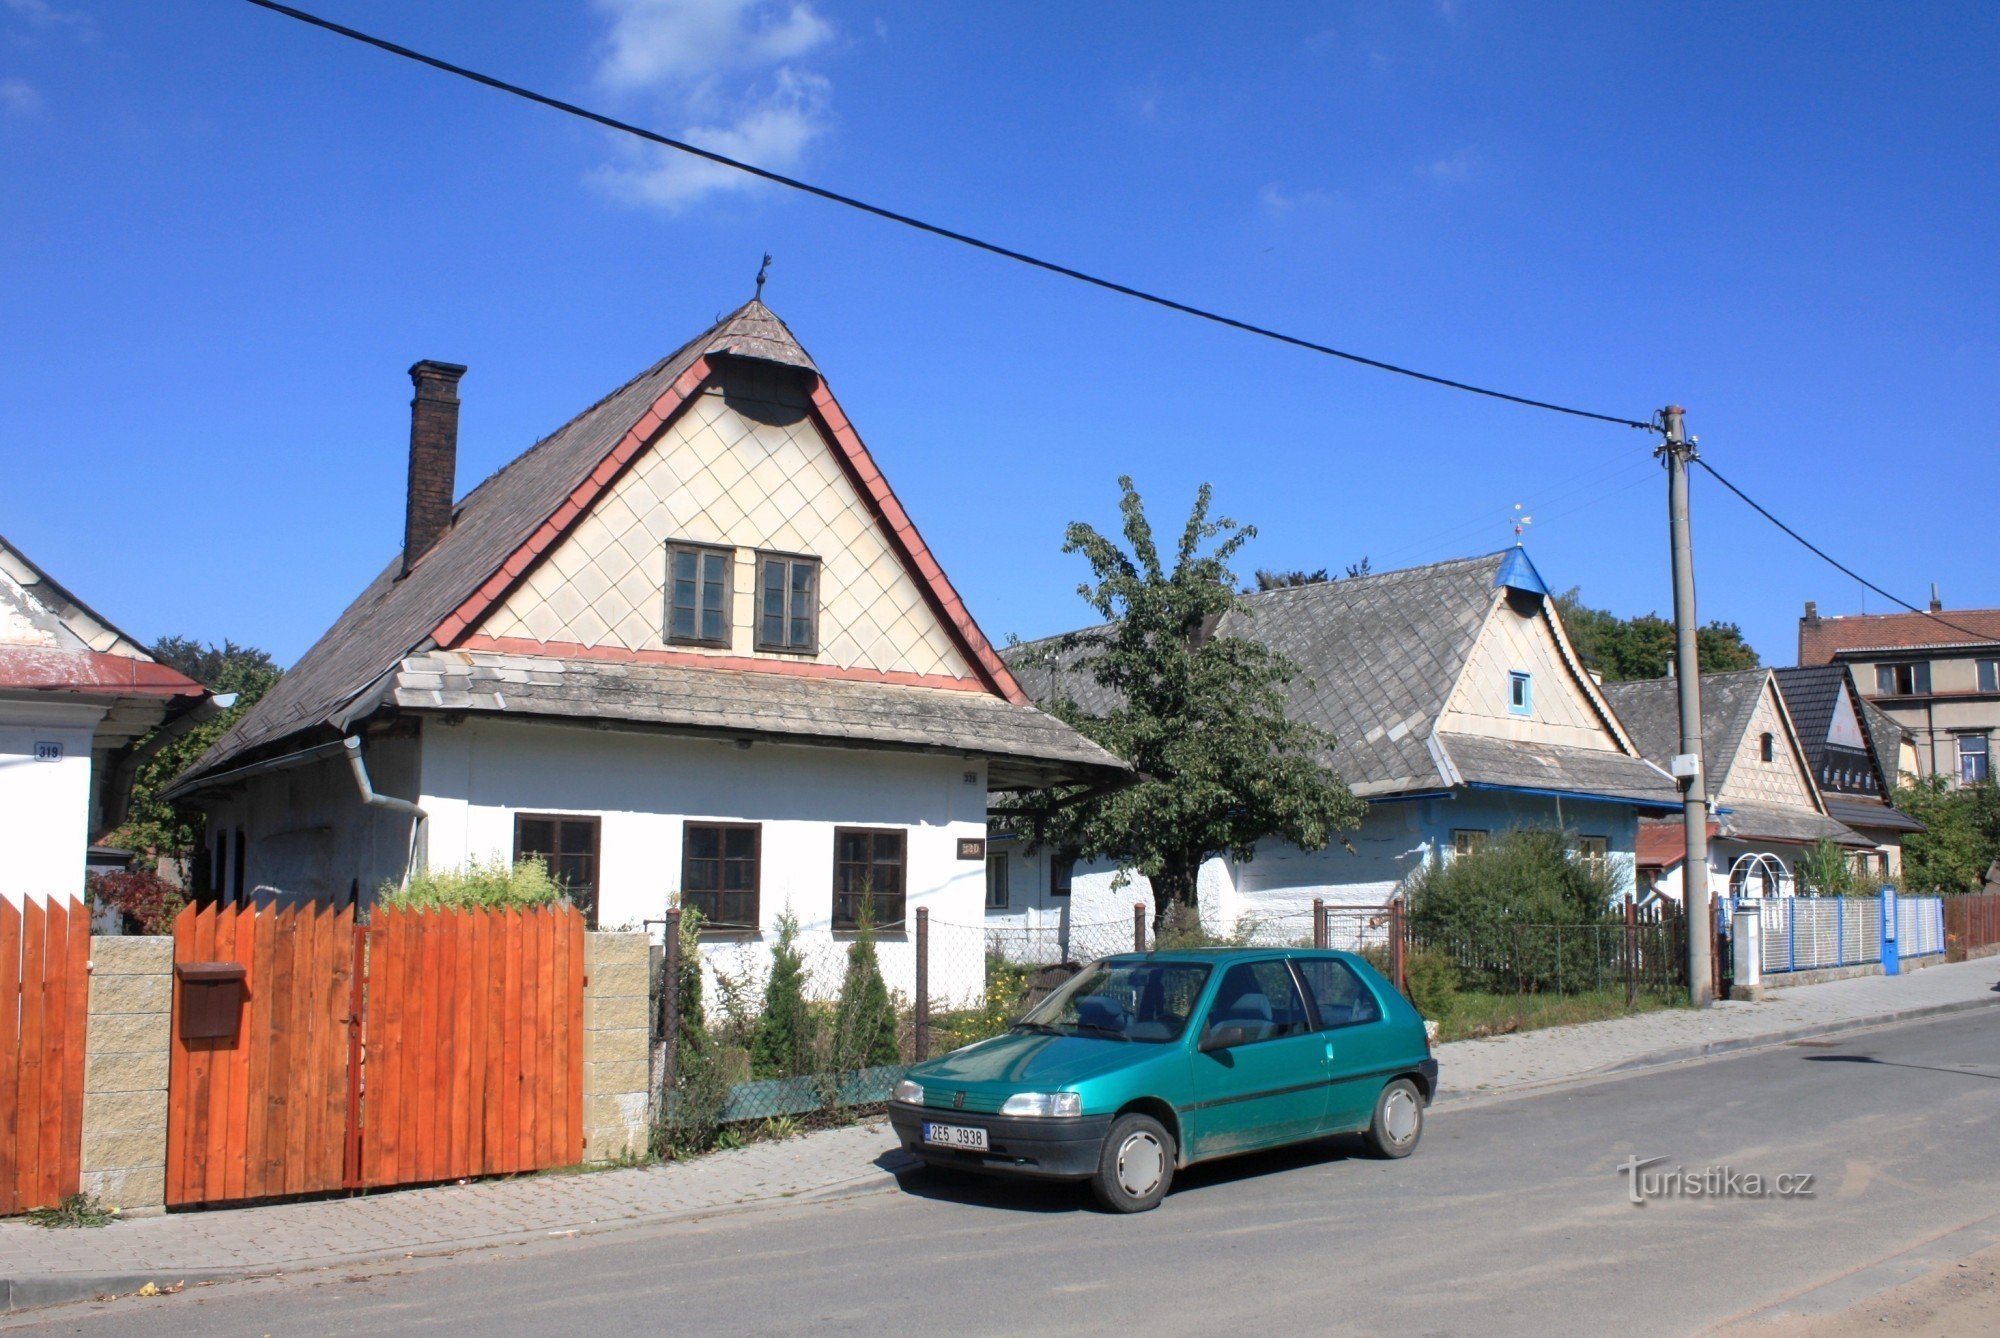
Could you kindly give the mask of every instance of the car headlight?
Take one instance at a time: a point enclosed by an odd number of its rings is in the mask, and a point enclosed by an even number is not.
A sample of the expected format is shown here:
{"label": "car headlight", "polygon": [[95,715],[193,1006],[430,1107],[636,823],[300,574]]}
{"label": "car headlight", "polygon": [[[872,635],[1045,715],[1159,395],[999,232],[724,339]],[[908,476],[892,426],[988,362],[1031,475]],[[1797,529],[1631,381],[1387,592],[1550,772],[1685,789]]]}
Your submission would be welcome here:
{"label": "car headlight", "polygon": [[906,1078],[898,1081],[893,1092],[893,1099],[898,1102],[915,1105],[922,1105],[925,1099],[923,1087],[918,1083]]}
{"label": "car headlight", "polygon": [[1076,1117],[1081,1115],[1081,1096],[1073,1091],[1052,1093],[1020,1093],[1007,1098],[1000,1109],[1000,1114],[1010,1116],[1047,1117]]}

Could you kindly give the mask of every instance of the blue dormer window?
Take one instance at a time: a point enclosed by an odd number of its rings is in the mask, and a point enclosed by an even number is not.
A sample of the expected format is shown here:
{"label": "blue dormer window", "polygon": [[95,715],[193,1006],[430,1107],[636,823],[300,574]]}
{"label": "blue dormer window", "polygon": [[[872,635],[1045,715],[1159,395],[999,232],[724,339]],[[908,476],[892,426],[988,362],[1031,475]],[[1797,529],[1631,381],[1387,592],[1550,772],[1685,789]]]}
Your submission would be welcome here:
{"label": "blue dormer window", "polygon": [[1530,674],[1525,672],[1509,672],[1509,685],[1508,710],[1510,714],[1524,716],[1532,714],[1532,679]]}

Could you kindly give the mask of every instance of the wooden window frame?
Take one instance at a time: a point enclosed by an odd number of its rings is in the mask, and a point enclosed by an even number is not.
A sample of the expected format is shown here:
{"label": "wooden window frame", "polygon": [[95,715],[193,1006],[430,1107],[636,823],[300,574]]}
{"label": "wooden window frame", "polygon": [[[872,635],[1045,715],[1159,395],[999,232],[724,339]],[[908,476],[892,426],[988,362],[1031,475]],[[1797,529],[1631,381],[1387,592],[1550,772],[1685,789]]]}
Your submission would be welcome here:
{"label": "wooden window frame", "polygon": [[[590,831],[590,877],[587,900],[579,902],[572,895],[572,901],[584,915],[587,928],[594,930],[598,927],[602,865],[602,820],[600,815],[569,813],[521,811],[514,814],[512,857],[516,862],[529,855],[541,856],[548,864],[552,878],[562,879],[557,862],[563,855],[573,853],[562,849],[562,825],[587,826]],[[559,848],[552,852],[524,851],[522,845],[522,823],[540,821],[556,823],[555,842]]]}
{"label": "wooden window frame", "polygon": [[[841,859],[841,848],[844,837],[867,836],[870,841],[870,857],[866,864],[870,871],[886,862],[874,857],[874,840],[883,836],[895,836],[900,842],[899,857],[896,862],[901,886],[895,894],[886,894],[871,887],[866,895],[877,911],[873,926],[878,930],[901,931],[907,921],[909,889],[909,834],[907,829],[886,827],[839,826],[834,829],[831,927],[837,931],[853,931],[860,927],[859,917],[850,912],[843,916],[843,903],[864,894],[842,889],[842,870],[855,864]],[[881,902],[892,895],[902,913],[892,919],[880,914]]]}
{"label": "wooden window frame", "polygon": [[[1578,834],[1574,851],[1579,863],[1602,872],[1609,872],[1610,845],[1608,836],[1592,834]],[[1594,850],[1586,846],[1586,842],[1596,843],[1598,848]]]}
{"label": "wooden window frame", "polygon": [[1775,736],[1772,732],[1766,731],[1761,734],[1759,746],[1760,760],[1767,763],[1775,762]]}
{"label": "wooden window frame", "polygon": [[[823,562],[815,555],[772,550],[755,550],[754,600],[754,646],[760,652],[815,657],[819,652],[818,626],[821,603]],[[764,633],[765,565],[768,561],[784,563],[786,578],[783,586],[784,608],[781,618],[786,631],[786,638],[776,642],[767,640]],[[795,615],[792,605],[793,588],[791,574],[794,566],[808,564],[813,572],[810,590],[809,635],[806,645],[793,645],[789,640],[790,625]]]}
{"label": "wooden window frame", "polygon": [[2000,659],[1987,658],[1975,660],[1975,677],[1976,691],[1983,693],[2000,692]]}
{"label": "wooden window frame", "polygon": [[[1452,853],[1454,857],[1475,853],[1491,844],[1492,834],[1490,829],[1463,828],[1465,829],[1451,829]],[[1473,840],[1460,838],[1478,838]]]}
{"label": "wooden window frame", "polygon": [[[1929,661],[1884,662],[1877,665],[1877,696],[1928,696],[1932,693]],[[1908,686],[1902,686],[1907,680]]]}
{"label": "wooden window frame", "polygon": [[1050,857],[1049,898],[1069,900],[1072,896],[1074,872],[1077,861],[1073,856],[1056,854]]}
{"label": "wooden window frame", "polygon": [[[702,911],[702,928],[753,930],[761,928],[761,884],[762,864],[761,823],[700,820],[684,820],[682,837],[681,906]],[[732,892],[722,885],[712,889],[695,889],[690,887],[691,837],[697,829],[714,831],[719,835],[716,860],[719,877],[728,860],[726,853],[726,834],[731,831],[749,831],[753,834],[752,885],[748,892],[752,912],[746,921],[727,919],[691,902],[694,897],[713,897],[712,909],[719,913],[724,896],[742,896],[742,891]]]}
{"label": "wooden window frame", "polygon": [[1533,712],[1533,679],[1531,673],[1524,671],[1509,671],[1508,714],[1518,716],[1531,716]]}
{"label": "wooden window frame", "polygon": [[[1011,889],[1008,851],[995,852],[989,851],[986,857],[986,885],[985,910],[1006,910],[1011,908]],[[1000,899],[996,901],[994,897],[996,871],[999,876]]]}
{"label": "wooden window frame", "polygon": [[[735,549],[726,545],[670,540],[665,545],[666,575],[663,600],[663,640],[670,645],[686,645],[725,649],[732,647],[735,597]],[[696,602],[694,608],[696,635],[679,635],[674,629],[676,573],[676,558],[683,553],[696,557]],[[701,561],[706,556],[720,556],[723,562],[723,576],[721,597],[721,635],[717,639],[699,635],[703,615]]]}

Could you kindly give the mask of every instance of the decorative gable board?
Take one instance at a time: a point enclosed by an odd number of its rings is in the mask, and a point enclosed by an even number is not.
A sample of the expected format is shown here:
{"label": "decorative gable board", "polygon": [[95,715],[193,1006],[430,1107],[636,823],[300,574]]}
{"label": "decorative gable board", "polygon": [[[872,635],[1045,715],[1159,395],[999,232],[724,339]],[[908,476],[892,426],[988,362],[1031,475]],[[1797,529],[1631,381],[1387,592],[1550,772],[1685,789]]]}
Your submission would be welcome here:
{"label": "decorative gable board", "polygon": [[[786,662],[979,685],[975,672],[815,423],[803,394],[759,377],[751,389],[708,387],[671,421],[477,627],[477,635],[508,643],[533,642],[558,655],[569,649]],[[726,648],[669,645],[665,638],[666,545],[674,540],[734,548],[732,644]],[[756,650],[757,549],[814,556],[820,560],[819,654],[811,657]]]}
{"label": "decorative gable board", "polygon": [[[1524,613],[1511,598],[1500,597],[1488,617],[1438,722],[1439,731],[1623,753],[1625,749],[1590,697],[1586,686],[1559,644],[1554,628],[1542,608]],[[1531,674],[1531,711],[1524,716],[1510,712],[1510,675],[1516,671]]]}
{"label": "decorative gable board", "polygon": [[84,651],[150,661],[144,649],[79,604],[40,572],[34,565],[5,545],[0,543],[0,645],[62,651]]}
{"label": "decorative gable board", "polygon": [[[1804,759],[1795,743],[1794,734],[1779,699],[1775,683],[1767,679],[1750,720],[1739,740],[1715,800],[1724,806],[1731,802],[1760,803],[1820,812],[1820,806]],[[1774,739],[1773,761],[1767,763],[1761,759],[1761,739],[1768,732]]]}

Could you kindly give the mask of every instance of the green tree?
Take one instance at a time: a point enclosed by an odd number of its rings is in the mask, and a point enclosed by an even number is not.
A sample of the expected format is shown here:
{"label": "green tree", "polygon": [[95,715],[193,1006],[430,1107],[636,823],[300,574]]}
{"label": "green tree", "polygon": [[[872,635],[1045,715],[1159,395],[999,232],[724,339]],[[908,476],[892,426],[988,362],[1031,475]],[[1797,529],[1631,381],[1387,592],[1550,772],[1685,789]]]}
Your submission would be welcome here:
{"label": "green tree", "polygon": [[1501,832],[1482,848],[1425,863],[1407,882],[1412,934],[1419,945],[1476,965],[1470,974],[1486,986],[1527,990],[1584,988],[1602,983],[1596,932],[1580,928],[1609,923],[1614,900],[1621,894],[1620,880],[1605,867],[1573,857],[1574,835],[1554,828],[1520,828]]}
{"label": "green tree", "polygon": [[797,944],[799,923],[789,910],[777,919],[778,936],[772,951],[772,968],[766,984],[762,1009],[751,1042],[751,1076],[760,1079],[798,1076],[811,1071],[814,1037],[814,1020],[805,996],[806,966]]}
{"label": "green tree", "polygon": [[1902,881],[1912,892],[1979,892],[1995,860],[2000,858],[2000,789],[1991,783],[1953,788],[1945,777],[1933,775],[1896,789],[1893,807],[1924,824],[1925,830],[1906,834],[1903,839]]}
{"label": "green tree", "polygon": [[[1330,582],[1341,578],[1332,577],[1326,567],[1309,571],[1302,569],[1282,570],[1257,569],[1254,574],[1254,592],[1259,593],[1277,590]],[[1345,569],[1344,577],[1350,579],[1371,574],[1373,565],[1365,555],[1359,562],[1350,564]]]}
{"label": "green tree", "polygon": [[872,921],[864,915],[857,938],[848,946],[846,969],[836,1009],[835,1068],[841,1070],[896,1064],[899,1058],[896,1011],[880,969]]}
{"label": "green tree", "polygon": [[[1652,612],[1627,619],[1582,603],[1579,587],[1573,587],[1556,600],[1564,628],[1585,665],[1610,681],[1659,678],[1667,675],[1676,642],[1672,621]],[[1697,628],[1697,654],[1704,673],[1757,668],[1762,664],[1757,653],[1744,639],[1739,626],[1715,620]]]}
{"label": "green tree", "polygon": [[111,838],[113,844],[170,858],[184,857],[201,848],[205,836],[200,815],[160,800],[160,793],[215,742],[283,675],[268,653],[226,640],[221,647],[184,637],[162,637],[150,650],[156,659],[219,694],[235,693],[238,699],[230,708],[159,749],[136,772],[126,821]]}
{"label": "green tree", "polygon": [[1844,849],[1830,839],[1822,838],[1795,860],[1794,871],[1801,890],[1821,896],[1851,896],[1872,895],[1876,890],[1875,885],[1857,874]]}
{"label": "green tree", "polygon": [[1239,599],[1229,561],[1256,532],[1229,519],[1210,520],[1211,489],[1203,484],[1167,566],[1130,477],[1119,480],[1125,549],[1083,522],[1069,525],[1063,552],[1083,554],[1096,579],[1078,590],[1107,625],[1068,635],[1037,649],[1040,656],[1091,676],[1116,702],[1105,715],[1090,714],[1064,695],[1047,704],[1051,711],[1130,764],[1141,778],[1135,785],[1104,795],[1068,788],[1025,796],[1006,816],[1034,842],[1086,859],[1109,858],[1151,880],[1157,929],[1173,905],[1197,908],[1197,875],[1205,859],[1223,853],[1248,861],[1267,836],[1315,851],[1361,821],[1367,810],[1323,760],[1336,744],[1324,731],[1287,718],[1282,688],[1295,677],[1296,666],[1253,639],[1215,634],[1216,625]]}

